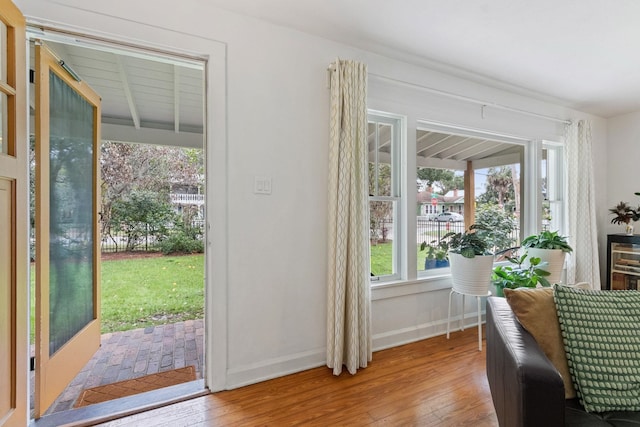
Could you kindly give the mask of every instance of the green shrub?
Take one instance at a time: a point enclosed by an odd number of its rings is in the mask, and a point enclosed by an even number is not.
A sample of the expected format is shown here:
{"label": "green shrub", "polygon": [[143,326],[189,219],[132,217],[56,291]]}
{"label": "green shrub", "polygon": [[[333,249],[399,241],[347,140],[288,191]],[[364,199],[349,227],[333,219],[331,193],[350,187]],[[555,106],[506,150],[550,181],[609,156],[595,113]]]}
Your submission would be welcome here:
{"label": "green shrub", "polygon": [[515,227],[515,219],[513,215],[505,211],[495,204],[487,204],[479,206],[476,212],[476,223],[485,229],[484,233],[490,247],[494,252],[498,252],[516,245],[516,241],[512,234]]}
{"label": "green shrub", "polygon": [[145,191],[134,191],[125,198],[114,201],[111,209],[110,228],[117,232],[123,232],[126,236],[126,251],[131,251],[149,239],[159,241],[163,240],[169,231],[167,227],[175,218],[171,205],[166,196]]}
{"label": "green shrub", "polygon": [[186,253],[200,253],[204,252],[204,246],[203,241],[195,238],[188,233],[181,229],[180,228],[160,243],[160,248],[163,254]]}

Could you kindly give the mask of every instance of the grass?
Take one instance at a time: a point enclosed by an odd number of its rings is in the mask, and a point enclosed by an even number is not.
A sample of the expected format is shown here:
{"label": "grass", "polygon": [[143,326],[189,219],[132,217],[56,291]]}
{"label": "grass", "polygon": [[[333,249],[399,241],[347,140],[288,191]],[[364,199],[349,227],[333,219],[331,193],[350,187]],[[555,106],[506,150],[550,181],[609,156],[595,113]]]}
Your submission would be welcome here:
{"label": "grass", "polygon": [[392,273],[392,242],[388,242],[386,243],[379,243],[375,245],[371,245],[371,272],[376,276],[386,275]]}
{"label": "grass", "polygon": [[[127,330],[199,318],[204,317],[204,256],[199,254],[184,256],[167,256],[148,258],[136,258],[121,260],[106,260],[101,262],[101,314],[102,318],[101,333]],[[32,292],[31,311],[31,342],[34,343],[35,307],[34,291]],[[35,271],[32,266],[31,279],[34,290]]]}
{"label": "grass", "polygon": [[[371,272],[377,276],[392,274],[392,242],[389,242],[383,243],[379,243],[376,245],[371,245]],[[419,245],[417,245],[416,250],[417,250],[418,270],[424,270],[424,264],[425,252],[420,250]]]}
{"label": "grass", "polygon": [[185,256],[168,256],[149,258],[102,261],[102,296],[101,300],[102,332],[122,331],[154,325],[200,318],[204,317],[204,256],[202,254]]}

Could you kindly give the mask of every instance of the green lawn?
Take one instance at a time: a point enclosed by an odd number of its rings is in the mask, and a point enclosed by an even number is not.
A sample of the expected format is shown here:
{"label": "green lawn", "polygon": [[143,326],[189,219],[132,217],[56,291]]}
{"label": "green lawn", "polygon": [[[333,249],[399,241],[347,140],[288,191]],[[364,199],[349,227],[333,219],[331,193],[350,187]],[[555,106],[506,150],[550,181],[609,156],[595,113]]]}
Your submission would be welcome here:
{"label": "green lawn", "polygon": [[386,243],[380,243],[376,245],[371,245],[371,272],[376,276],[384,275],[392,273],[392,245],[391,241]]}
{"label": "green lawn", "polygon": [[[388,242],[386,243],[380,243],[376,245],[371,245],[371,272],[377,276],[391,274],[392,272],[392,242]],[[417,252],[418,266],[418,270],[424,270],[424,265],[425,251],[420,252],[419,244],[416,247]]]}
{"label": "green lawn", "polygon": [[[202,318],[204,314],[204,256],[200,254],[184,256],[168,256],[149,258],[137,258],[122,260],[109,260],[101,262],[101,297],[102,333],[125,330],[192,319]],[[34,343],[34,309],[35,305],[34,292],[32,292],[32,301],[31,336]],[[35,279],[34,269],[32,268],[32,286]]]}
{"label": "green lawn", "polygon": [[192,319],[202,318],[204,314],[204,256],[201,254],[185,256],[168,256],[149,258],[102,261],[102,332],[120,331],[160,324],[169,323]]}

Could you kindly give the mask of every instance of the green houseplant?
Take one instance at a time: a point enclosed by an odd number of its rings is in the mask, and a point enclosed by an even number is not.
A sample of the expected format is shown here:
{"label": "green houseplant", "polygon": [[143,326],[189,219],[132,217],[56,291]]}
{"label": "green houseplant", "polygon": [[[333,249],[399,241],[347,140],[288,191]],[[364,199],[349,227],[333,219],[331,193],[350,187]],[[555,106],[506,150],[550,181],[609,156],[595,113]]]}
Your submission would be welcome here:
{"label": "green houseplant", "polygon": [[476,256],[493,256],[489,250],[489,241],[486,234],[488,230],[483,226],[475,224],[470,226],[468,231],[460,232],[456,233],[452,232],[448,233],[443,236],[443,241],[445,241],[449,252],[459,254],[466,258],[473,258]]}
{"label": "green houseplant", "polygon": [[420,247],[420,251],[426,251],[424,270],[439,268],[449,267],[448,254],[447,255],[448,247],[448,242],[445,240],[438,241],[434,240],[428,244],[424,240]]}
{"label": "green houseplant", "polygon": [[551,283],[560,283],[565,260],[567,253],[571,253],[574,249],[569,245],[567,236],[562,236],[556,231],[550,231],[546,230],[537,234],[526,237],[522,242],[521,246],[526,249],[530,259],[535,258],[540,258],[542,262],[546,263],[547,269],[549,273],[548,280]]}
{"label": "green houseplant", "polygon": [[529,236],[522,241],[521,246],[524,248],[531,248],[561,250],[566,253],[570,253],[574,250],[569,244],[566,236],[562,236],[556,231],[549,231],[545,230],[538,234]]}
{"label": "green houseplant", "polygon": [[467,295],[484,296],[488,294],[493,264],[493,255],[489,250],[490,243],[486,235],[485,227],[475,224],[470,226],[467,231],[459,233],[448,233],[443,238],[449,250],[449,260],[451,268],[452,290]]}
{"label": "green houseplant", "polygon": [[436,250],[437,250],[435,246],[426,244],[426,242],[423,242],[420,249],[422,251],[426,249],[426,252],[424,268],[425,270],[432,269],[436,268]]}
{"label": "green houseplant", "polygon": [[550,274],[547,270],[543,269],[546,265],[540,258],[534,257],[527,257],[530,255],[526,252],[518,257],[507,257],[507,260],[512,264],[508,265],[499,265],[493,268],[492,279],[492,283],[496,288],[498,296],[503,296],[503,289],[508,288],[513,289],[522,287],[535,288],[539,286],[548,287],[551,285],[547,278]]}

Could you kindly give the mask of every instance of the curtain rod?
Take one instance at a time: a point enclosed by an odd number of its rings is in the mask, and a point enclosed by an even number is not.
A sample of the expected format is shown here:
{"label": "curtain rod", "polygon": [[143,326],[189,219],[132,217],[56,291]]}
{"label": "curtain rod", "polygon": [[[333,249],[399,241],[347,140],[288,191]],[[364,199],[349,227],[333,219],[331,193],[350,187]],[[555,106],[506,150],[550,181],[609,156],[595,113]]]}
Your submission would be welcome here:
{"label": "curtain rod", "polygon": [[370,76],[404,86],[415,88],[431,93],[480,105],[483,107],[490,107],[500,109],[551,121],[562,123],[569,125],[571,121],[528,111],[500,104],[493,102],[489,102],[437,89],[415,83],[405,81],[385,76],[372,73],[369,73]]}

